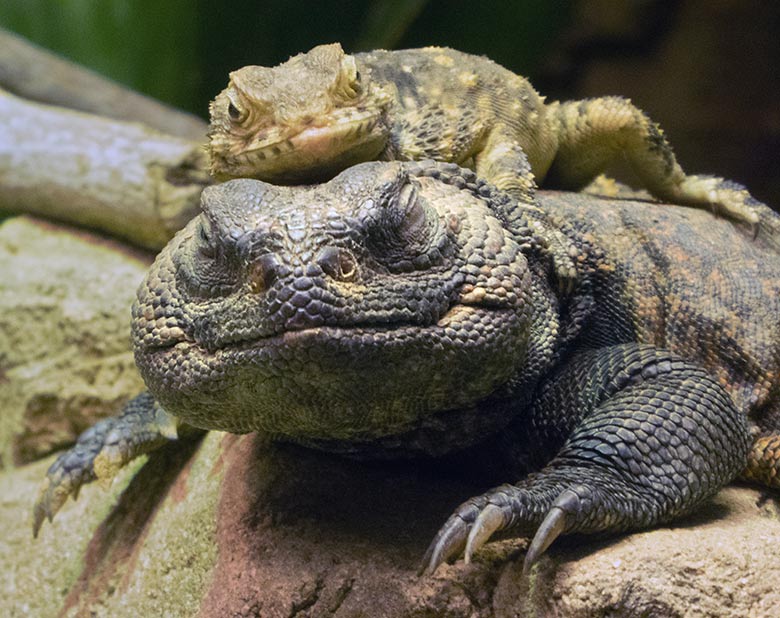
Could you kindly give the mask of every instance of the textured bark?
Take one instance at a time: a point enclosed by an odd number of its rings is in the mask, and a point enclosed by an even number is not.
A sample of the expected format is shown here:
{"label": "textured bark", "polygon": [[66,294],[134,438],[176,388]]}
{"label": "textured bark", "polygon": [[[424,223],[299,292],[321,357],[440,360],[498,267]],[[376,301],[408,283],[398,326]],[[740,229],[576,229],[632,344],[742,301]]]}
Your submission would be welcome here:
{"label": "textured bark", "polygon": [[32,44],[24,39],[0,28],[0,87],[29,99],[93,113],[120,120],[139,121],[166,133],[184,138],[204,141],[207,124],[196,116],[182,112],[124,87],[104,77]]}
{"label": "textured bark", "polygon": [[0,208],[13,212],[25,212],[101,230],[145,248],[158,249],[198,211],[200,192],[209,179],[205,152],[199,143],[159,133],[141,124],[117,121],[93,115],[30,102],[0,91]]}

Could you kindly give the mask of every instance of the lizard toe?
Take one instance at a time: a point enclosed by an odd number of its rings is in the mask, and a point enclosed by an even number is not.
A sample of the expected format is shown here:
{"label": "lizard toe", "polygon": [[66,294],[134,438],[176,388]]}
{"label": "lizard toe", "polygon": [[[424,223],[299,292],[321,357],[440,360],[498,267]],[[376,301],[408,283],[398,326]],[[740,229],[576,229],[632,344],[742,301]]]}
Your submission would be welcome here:
{"label": "lizard toe", "polygon": [[50,467],[41,485],[33,510],[33,536],[36,538],[45,518],[51,521],[70,496],[76,498],[82,485],[90,482],[96,478],[93,466],[93,462],[99,451],[96,444],[93,440],[95,436],[100,435],[101,424],[99,423],[82,435],[82,439],[71,449],[60,455]]}
{"label": "lizard toe", "polygon": [[551,507],[535,534],[528,548],[524,562],[523,571],[526,575],[556,538],[562,534],[581,510],[581,503],[578,494],[574,491],[567,489],[560,494]]}
{"label": "lizard toe", "polygon": [[464,503],[452,514],[440,529],[427,549],[417,574],[424,575],[430,575],[443,563],[456,559],[465,550],[471,529],[478,518],[482,509],[487,502],[484,496],[479,496]]}
{"label": "lizard toe", "polygon": [[478,551],[484,544],[488,542],[494,533],[502,529],[507,525],[508,517],[504,510],[500,507],[494,504],[488,504],[481,512],[471,528],[467,541],[464,555],[464,559],[466,563],[470,562],[474,552]]}

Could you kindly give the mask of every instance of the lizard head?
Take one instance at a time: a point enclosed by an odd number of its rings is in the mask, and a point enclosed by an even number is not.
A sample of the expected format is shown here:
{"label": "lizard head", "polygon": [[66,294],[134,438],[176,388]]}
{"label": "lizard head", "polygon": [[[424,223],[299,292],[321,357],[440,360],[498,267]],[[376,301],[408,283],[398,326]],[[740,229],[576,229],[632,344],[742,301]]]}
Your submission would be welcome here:
{"label": "lizard head", "polygon": [[217,96],[210,106],[211,120],[208,149],[211,160],[211,172],[217,179],[248,177],[279,183],[291,183],[324,179],[357,162],[375,159],[385,146],[388,135],[385,114],[391,98],[382,88],[371,80],[368,68],[359,68],[354,56],[346,54],[339,44],[318,46],[275,67],[247,66],[231,73],[228,87]]}
{"label": "lizard head", "polygon": [[274,186],[250,179],[234,180],[203,190],[202,213],[188,224],[159,255],[138,292],[132,321],[137,363],[149,389],[168,411],[197,426],[240,433],[258,430],[299,439],[318,438],[345,440],[389,435],[411,429],[432,413],[475,405],[508,381],[529,355],[530,324],[540,305],[532,301],[535,285],[523,247],[507,229],[487,189],[472,172],[443,164],[370,162],[350,168],[326,184],[308,187]]}

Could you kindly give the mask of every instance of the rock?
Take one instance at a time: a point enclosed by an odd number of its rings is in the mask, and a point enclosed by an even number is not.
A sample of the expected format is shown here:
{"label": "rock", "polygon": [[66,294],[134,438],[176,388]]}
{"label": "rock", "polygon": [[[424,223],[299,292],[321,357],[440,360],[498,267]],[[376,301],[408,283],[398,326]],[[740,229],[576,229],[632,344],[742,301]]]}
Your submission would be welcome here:
{"label": "rock", "polygon": [[77,503],[68,503],[31,547],[29,536],[29,509],[48,460],[0,476],[0,518],[6,529],[0,579],[15,615],[112,616],[262,616],[483,617],[492,616],[655,617],[776,616],[780,601],[780,566],[774,556],[780,540],[780,507],[777,500],[747,487],[728,487],[697,514],[672,526],[609,539],[567,539],[556,543],[528,577],[522,575],[525,540],[491,542],[472,563],[443,566],[433,577],[418,577],[414,572],[429,540],[453,507],[480,488],[432,466],[361,464],[297,448],[271,446],[262,437],[210,433],[201,444],[174,444],[151,456],[143,468],[123,472],[109,492],[88,485]]}
{"label": "rock", "polygon": [[23,217],[4,220],[0,226],[0,352],[0,460],[4,466],[28,462],[73,442],[76,436],[104,416],[115,414],[127,399],[144,389],[134,365],[129,334],[130,308],[136,289],[151,261],[151,256],[130,250],[119,244],[88,233]]}

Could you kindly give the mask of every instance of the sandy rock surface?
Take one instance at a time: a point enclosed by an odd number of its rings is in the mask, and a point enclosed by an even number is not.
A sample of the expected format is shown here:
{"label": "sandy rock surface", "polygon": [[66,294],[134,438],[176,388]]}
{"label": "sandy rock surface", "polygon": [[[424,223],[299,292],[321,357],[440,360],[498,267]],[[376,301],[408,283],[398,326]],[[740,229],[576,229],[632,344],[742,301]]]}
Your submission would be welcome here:
{"label": "sandy rock surface", "polygon": [[702,512],[674,526],[606,540],[576,539],[557,543],[527,578],[522,575],[524,540],[495,541],[478,554],[474,564],[444,566],[433,577],[417,578],[415,571],[426,545],[451,508],[476,489],[471,485],[422,466],[382,466],[359,464],[291,447],[273,447],[259,437],[210,433],[201,444],[177,444],[153,455],[134,477],[126,470],[108,492],[96,486],[85,487],[77,503],[68,503],[51,526],[46,524],[35,543],[29,537],[29,510],[46,462],[37,463],[0,476],[0,520],[7,531],[0,574],[11,616],[282,616],[450,616],[673,617],[776,616],[780,601],[780,566],[774,558],[780,539],[778,502],[751,488],[727,487]]}
{"label": "sandy rock surface", "polygon": [[28,462],[73,442],[76,436],[101,417],[115,413],[127,399],[144,389],[134,365],[129,336],[130,305],[152,256],[126,249],[123,245],[87,233],[25,217],[14,217],[0,223],[0,418],[0,458],[3,466]]}

